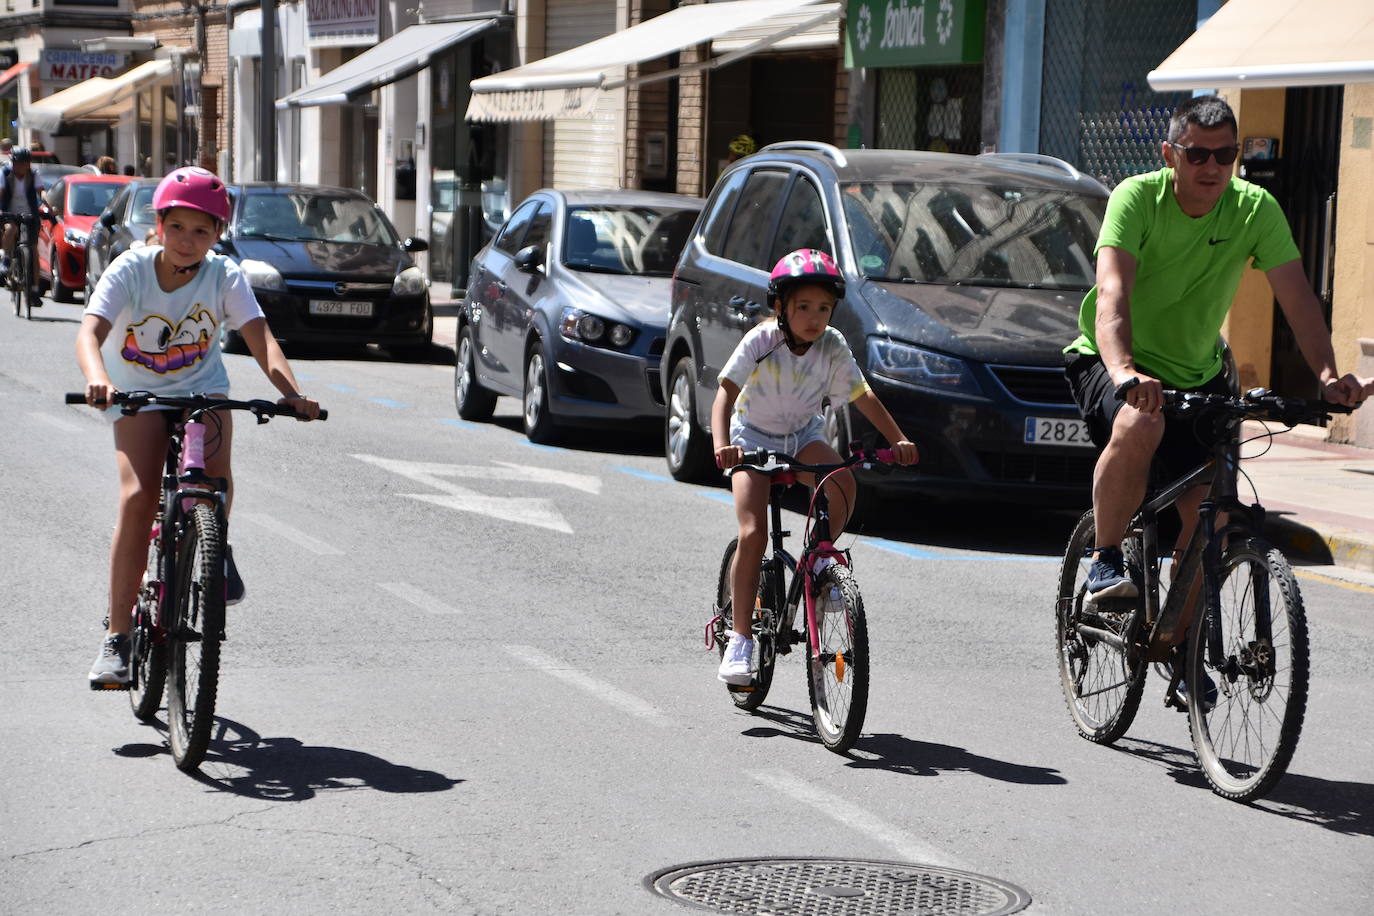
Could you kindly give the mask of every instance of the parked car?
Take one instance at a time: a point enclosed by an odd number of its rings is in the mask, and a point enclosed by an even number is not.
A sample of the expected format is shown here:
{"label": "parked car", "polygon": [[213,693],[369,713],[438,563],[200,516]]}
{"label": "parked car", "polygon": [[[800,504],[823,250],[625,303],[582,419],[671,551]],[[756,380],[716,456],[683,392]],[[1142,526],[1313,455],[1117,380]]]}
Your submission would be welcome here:
{"label": "parked car", "polygon": [[61,177],[77,174],[90,174],[79,166],[62,165],[52,161],[42,161],[35,159],[32,164],[35,173],[40,177],[45,188],[51,188]]}
{"label": "parked car", "polygon": [[40,225],[38,253],[39,275],[51,291],[52,298],[58,302],[73,302],[77,291],[84,290],[86,285],[86,247],[93,224],[122,186],[132,181],[128,176],[85,174],[62,176],[45,194],[47,204],[57,221],[53,225],[44,220]]}
{"label": "parked car", "polygon": [[[1012,154],[969,156],[911,151],[841,150],[821,143],[793,142],[769,146],[731,166],[720,178],[677,265],[662,375],[667,397],[664,440],[669,470],[677,479],[699,479],[715,472],[709,430],[718,373],[748,328],[769,316],[766,291],[770,268],[784,253],[811,246],[834,254],[846,278],[847,294],[831,321],[846,337],[871,386],[921,452],[918,473],[862,478],[868,485],[903,486],[937,494],[1078,504],[1087,498],[1095,456],[1063,375],[1062,348],[1075,337],[1079,303],[1094,281],[1093,253],[1109,193],[1101,184],[1058,159]],[[840,452],[853,439],[879,439],[863,417],[844,404],[826,407],[827,435]]]}
{"label": "parked car", "polygon": [[703,201],[673,194],[618,190],[572,191],[540,190],[521,203],[495,237],[473,260],[467,294],[459,318],[454,395],[461,418],[486,419],[492,415],[497,396],[522,397],[525,432],[533,442],[550,442],[563,426],[658,418],[662,411],[659,364],[667,321],[671,272]]}
{"label": "parked car", "polygon": [[86,300],[90,301],[95,285],[109,264],[124,251],[145,246],[149,232],[155,228],[156,222],[152,206],[152,200],[159,179],[131,179],[119,188],[91,227],[86,246]]}

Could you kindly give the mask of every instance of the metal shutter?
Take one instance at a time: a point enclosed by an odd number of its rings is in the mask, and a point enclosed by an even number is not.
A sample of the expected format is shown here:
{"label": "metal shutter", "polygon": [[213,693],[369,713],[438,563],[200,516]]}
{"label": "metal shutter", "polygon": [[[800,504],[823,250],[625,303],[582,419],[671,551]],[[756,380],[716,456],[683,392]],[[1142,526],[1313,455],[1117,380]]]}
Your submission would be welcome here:
{"label": "metal shutter", "polygon": [[[620,187],[625,129],[625,93],[624,88],[600,93],[594,114],[588,119],[563,119],[547,122],[544,144],[544,182],[546,186],[564,189]],[[616,32],[617,0],[548,0],[546,7],[545,40],[546,54],[551,56]]]}

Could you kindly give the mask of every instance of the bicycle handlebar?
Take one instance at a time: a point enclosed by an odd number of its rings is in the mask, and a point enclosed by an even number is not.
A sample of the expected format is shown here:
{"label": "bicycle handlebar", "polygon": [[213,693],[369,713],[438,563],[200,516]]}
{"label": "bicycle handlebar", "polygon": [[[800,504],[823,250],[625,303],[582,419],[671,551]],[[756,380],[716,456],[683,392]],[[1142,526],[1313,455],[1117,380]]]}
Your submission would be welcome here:
{"label": "bicycle handlebar", "polygon": [[[310,419],[288,407],[263,399],[241,401],[196,395],[190,397],[158,395],[146,391],[114,392],[112,399],[113,404],[119,406],[127,413],[134,413],[146,406],[157,405],[199,412],[224,409],[250,411],[263,423],[268,417],[283,416],[299,419]],[[67,392],[64,397],[66,404],[86,404],[86,398],[83,392]],[[327,420],[327,410],[321,409],[316,420]]]}
{"label": "bicycle handlebar", "polygon": [[812,465],[803,463],[793,456],[780,452],[764,449],[743,451],[742,462],[734,466],[746,468],[770,475],[789,471],[813,473],[823,475],[862,464],[876,464],[895,467],[895,455],[892,449],[859,449],[854,450],[850,457],[837,464]]}
{"label": "bicycle handlebar", "polygon": [[[1256,387],[1239,396],[1190,392],[1167,388],[1163,390],[1163,407],[1180,412],[1191,412],[1205,409],[1225,414],[1237,419],[1271,420],[1292,427],[1301,423],[1315,423],[1329,419],[1336,414],[1351,414],[1359,405],[1346,405],[1320,400],[1299,398],[1276,395],[1267,389]],[[1124,400],[1128,392],[1140,383],[1140,378],[1134,376],[1115,388],[1116,400]]]}

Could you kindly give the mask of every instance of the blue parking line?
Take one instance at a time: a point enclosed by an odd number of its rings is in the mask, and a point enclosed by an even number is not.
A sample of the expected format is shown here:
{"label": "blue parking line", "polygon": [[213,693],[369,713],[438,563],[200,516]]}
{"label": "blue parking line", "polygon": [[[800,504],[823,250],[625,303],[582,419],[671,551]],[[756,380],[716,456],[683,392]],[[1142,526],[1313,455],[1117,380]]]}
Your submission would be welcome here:
{"label": "blue parking line", "polygon": [[478,424],[472,423],[459,419],[448,417],[436,418],[438,422],[461,429],[475,429],[480,428]]}
{"label": "blue parking line", "polygon": [[657,482],[673,482],[672,478],[649,472],[623,466],[611,466],[611,469],[617,471],[646,480]]}
{"label": "blue parking line", "polygon": [[522,442],[523,445],[531,448],[557,454],[566,454],[568,450],[560,447],[545,445],[532,442],[527,439]]}
{"label": "blue parking line", "polygon": [[916,559],[946,559],[945,555],[925,550],[909,544],[879,538],[863,537],[860,542],[894,553]]}
{"label": "blue parking line", "polygon": [[385,407],[394,408],[408,408],[407,404],[384,398],[370,398],[369,401]]}
{"label": "blue parking line", "polygon": [[734,502],[732,494],[718,491],[698,490],[699,494],[713,500],[729,505],[733,506]]}
{"label": "blue parking line", "polygon": [[346,385],[334,384],[327,385],[327,387],[334,391],[345,392],[352,392],[356,390],[354,387]]}

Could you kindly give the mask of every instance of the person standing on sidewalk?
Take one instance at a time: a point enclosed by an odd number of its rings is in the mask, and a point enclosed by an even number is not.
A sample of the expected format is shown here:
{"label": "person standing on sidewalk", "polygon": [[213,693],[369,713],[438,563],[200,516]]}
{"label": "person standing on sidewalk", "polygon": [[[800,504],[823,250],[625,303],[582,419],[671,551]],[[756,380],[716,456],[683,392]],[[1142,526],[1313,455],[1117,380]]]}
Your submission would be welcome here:
{"label": "person standing on sidewalk", "polygon": [[[1285,216],[1271,193],[1230,174],[1239,150],[1236,118],[1227,102],[1215,95],[1189,99],[1175,110],[1161,152],[1166,168],[1124,180],[1111,194],[1097,246],[1096,286],[1084,297],[1079,316],[1080,336],[1066,348],[1068,381],[1095,443],[1102,448],[1095,469],[1092,495],[1097,541],[1087,587],[1095,597],[1134,597],[1138,589],[1125,568],[1120,547],[1129,518],[1144,498],[1149,471],[1156,454],[1172,478],[1203,462],[1209,450],[1204,431],[1162,413],[1164,388],[1228,394],[1219,335],[1247,263],[1264,271],[1305,359],[1318,378],[1326,400],[1351,406],[1374,394],[1374,380],[1339,373],[1321,304],[1307,279]],[[1206,488],[1198,487],[1177,499],[1182,526],[1177,545],[1180,550],[1191,535]],[[1122,401],[1117,389],[1130,384]]]}

